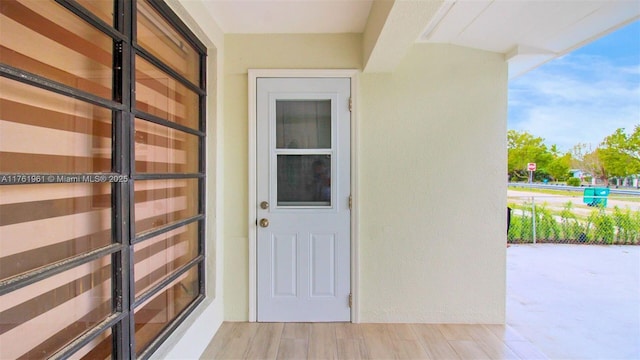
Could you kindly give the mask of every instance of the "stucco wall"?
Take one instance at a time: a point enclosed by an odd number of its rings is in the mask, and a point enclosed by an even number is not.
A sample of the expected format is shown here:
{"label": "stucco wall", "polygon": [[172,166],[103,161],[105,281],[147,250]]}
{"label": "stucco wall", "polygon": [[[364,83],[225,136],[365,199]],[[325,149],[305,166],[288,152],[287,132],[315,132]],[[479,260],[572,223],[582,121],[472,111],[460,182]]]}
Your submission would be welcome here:
{"label": "stucco wall", "polygon": [[[364,322],[468,322],[499,323],[504,321],[505,299],[506,108],[507,88],[507,67],[501,55],[446,45],[416,45],[393,74],[361,74],[358,99],[359,208],[360,214],[360,281],[359,292],[360,320]],[[247,70],[251,68],[288,68],[293,69],[362,68],[362,36],[355,34],[318,35],[224,35],[195,3],[190,3],[189,13],[203,16],[191,19],[182,8],[171,2],[181,16],[210,47],[209,80],[207,206],[208,299],[155,354],[153,358],[195,357],[202,352],[222,320],[248,320],[248,288],[247,169],[248,165],[247,142]],[[196,24],[213,24],[203,31]]]}
{"label": "stucco wall", "polygon": [[360,320],[364,322],[436,322],[499,323],[504,321],[505,305],[506,157],[507,68],[501,55],[454,46],[424,44],[415,46],[393,74],[363,74],[361,78],[359,140],[360,255],[361,267]]}
{"label": "stucco wall", "polygon": [[[501,55],[458,47],[441,45],[416,45],[393,74],[362,74],[360,83],[359,112],[360,244],[360,320],[366,322],[504,322],[505,282],[506,117],[507,67]],[[247,174],[247,68],[360,68],[360,35],[226,35],[225,40],[225,76],[224,99],[225,165],[224,169],[225,197],[224,281],[225,315],[226,320],[248,320]]]}
{"label": "stucco wall", "polygon": [[225,35],[224,124],[225,141],[224,148],[225,163],[223,176],[225,185],[224,196],[225,200],[224,213],[225,230],[224,247],[224,274],[225,320],[248,320],[248,267],[248,189],[247,169],[248,165],[248,100],[247,75],[248,69],[336,69],[356,69],[361,67],[361,34],[334,34],[332,35]]}

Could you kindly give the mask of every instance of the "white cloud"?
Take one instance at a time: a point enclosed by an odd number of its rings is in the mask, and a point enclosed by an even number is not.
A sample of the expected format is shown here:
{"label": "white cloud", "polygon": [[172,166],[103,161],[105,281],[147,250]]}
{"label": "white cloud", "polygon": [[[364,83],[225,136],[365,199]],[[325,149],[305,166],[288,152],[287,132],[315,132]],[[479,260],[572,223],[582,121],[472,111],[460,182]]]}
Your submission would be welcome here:
{"label": "white cloud", "polygon": [[618,128],[625,128],[630,132],[636,124],[640,124],[638,117],[639,111],[638,107],[629,106],[615,109],[589,106],[541,106],[531,109],[527,114],[524,120],[512,128],[521,131],[526,131],[543,138],[548,145],[555,144],[562,150],[567,150],[578,143],[587,143],[596,146],[608,135],[614,132]]}
{"label": "white cloud", "polygon": [[640,65],[636,65],[638,66],[634,66],[622,67],[620,68],[623,74],[624,73],[632,75],[640,75]]}
{"label": "white cloud", "polygon": [[600,56],[568,55],[510,82],[509,128],[520,131],[527,131],[536,136],[542,137],[548,145],[555,144],[562,150],[567,150],[577,143],[588,143],[596,146],[608,135],[612,133],[618,128],[626,128],[628,132],[640,123],[640,66],[618,65]]}

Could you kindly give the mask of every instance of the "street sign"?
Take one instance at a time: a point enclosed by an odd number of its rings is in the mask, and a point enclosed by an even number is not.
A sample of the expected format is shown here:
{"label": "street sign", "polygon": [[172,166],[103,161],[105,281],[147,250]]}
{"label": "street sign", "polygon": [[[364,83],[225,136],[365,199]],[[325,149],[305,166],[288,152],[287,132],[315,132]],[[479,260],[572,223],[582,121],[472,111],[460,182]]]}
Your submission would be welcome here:
{"label": "street sign", "polygon": [[528,171],[536,171],[536,163],[528,163],[528,166],[527,164]]}

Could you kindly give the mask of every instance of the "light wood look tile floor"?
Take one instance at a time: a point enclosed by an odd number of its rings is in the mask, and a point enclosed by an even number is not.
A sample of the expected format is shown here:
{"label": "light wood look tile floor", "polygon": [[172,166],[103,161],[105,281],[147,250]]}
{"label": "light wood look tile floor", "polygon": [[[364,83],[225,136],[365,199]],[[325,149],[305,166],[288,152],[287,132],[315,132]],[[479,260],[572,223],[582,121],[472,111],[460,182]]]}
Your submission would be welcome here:
{"label": "light wood look tile floor", "polygon": [[361,324],[339,323],[260,323],[225,322],[221,327],[203,354],[201,359],[548,359],[535,346],[521,337],[510,326],[496,325],[431,324]]}

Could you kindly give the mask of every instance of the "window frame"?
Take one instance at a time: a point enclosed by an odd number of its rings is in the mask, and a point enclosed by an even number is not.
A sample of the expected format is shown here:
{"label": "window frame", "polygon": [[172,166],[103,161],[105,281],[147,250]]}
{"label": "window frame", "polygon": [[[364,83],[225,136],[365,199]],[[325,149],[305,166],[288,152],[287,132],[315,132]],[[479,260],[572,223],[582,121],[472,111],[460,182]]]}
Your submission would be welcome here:
{"label": "window frame", "polygon": [[[147,1],[198,53],[199,69],[199,84],[194,84],[139,45],[136,40],[136,22],[137,2],[146,0],[114,0],[114,13],[113,24],[109,24],[73,0],[53,0],[113,40],[113,75],[112,98],[106,99],[0,62],[0,76],[102,107],[112,111],[112,167],[110,173],[89,173],[53,174],[57,176],[128,176],[128,182],[111,182],[112,243],[107,246],[74,256],[0,281],[0,295],[6,294],[104,256],[111,256],[112,272],[112,314],[53,354],[52,358],[68,358],[107,330],[111,329],[112,343],[112,359],[148,358],[194,310],[206,297],[205,271],[205,234],[206,124],[206,70],[207,48],[170,8],[163,0]],[[135,173],[135,155],[134,124],[135,118],[198,136],[198,173]],[[198,129],[193,129],[135,109],[135,58],[137,54],[198,95]],[[160,179],[197,179],[197,215],[146,232],[135,237],[134,199],[134,185],[136,181]],[[197,238],[198,255],[135,299],[134,278],[134,245],[171,230],[194,223],[198,224]],[[134,308],[146,300],[166,289],[166,286],[197,266],[198,276],[198,294],[147,346],[139,355],[135,355],[135,329]],[[40,180],[36,182],[19,182],[26,187],[49,182]]]}

